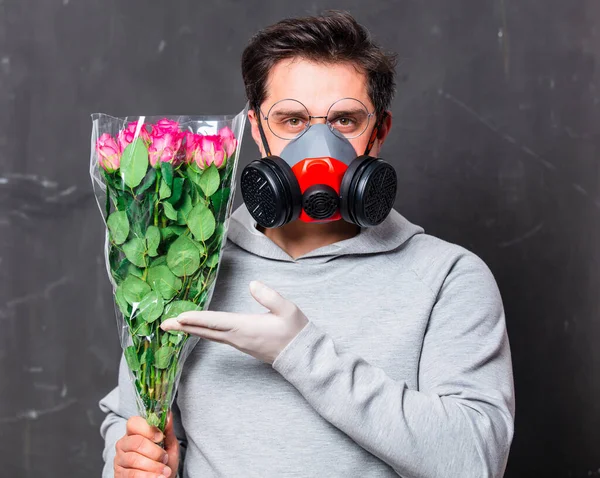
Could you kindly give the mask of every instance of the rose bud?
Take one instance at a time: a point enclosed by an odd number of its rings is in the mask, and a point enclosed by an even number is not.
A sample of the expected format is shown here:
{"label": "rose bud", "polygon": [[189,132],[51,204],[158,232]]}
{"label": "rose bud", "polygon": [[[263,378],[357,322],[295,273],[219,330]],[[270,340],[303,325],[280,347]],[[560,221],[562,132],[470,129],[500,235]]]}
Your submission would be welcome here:
{"label": "rose bud", "polygon": [[150,164],[155,168],[161,162],[168,162],[174,164],[177,162],[177,155],[182,143],[182,136],[180,132],[165,132],[154,127],[150,135],[151,143],[148,149]]}
{"label": "rose bud", "polygon": [[[128,124],[126,128],[121,131],[118,135],[118,140],[122,153],[128,145],[135,139],[135,134],[137,127],[138,121],[133,121]],[[147,146],[150,141],[150,136],[146,127],[144,123],[140,129],[139,135]]]}
{"label": "rose bud", "polygon": [[223,127],[218,133],[222,140],[223,149],[226,153],[227,157],[230,157],[235,151],[237,147],[237,141],[234,135],[232,130],[228,127]]}
{"label": "rose bud", "polygon": [[200,144],[201,136],[192,132],[186,131],[185,134],[185,144],[184,148],[185,154],[185,162],[189,164],[195,161],[197,157],[200,153]]}
{"label": "rose bud", "polygon": [[119,168],[121,152],[119,146],[113,137],[107,133],[103,133],[97,141],[96,145],[96,149],[100,166],[108,172],[113,172]]}
{"label": "rose bud", "polygon": [[222,167],[225,161],[225,152],[223,149],[221,138],[219,135],[208,135],[206,136],[202,136],[200,140],[200,154],[196,156],[196,164],[202,169],[208,168],[212,163],[218,168]]}
{"label": "rose bud", "polygon": [[178,122],[164,118],[159,121],[153,125],[153,131],[156,129],[161,131],[164,133],[180,133]]}

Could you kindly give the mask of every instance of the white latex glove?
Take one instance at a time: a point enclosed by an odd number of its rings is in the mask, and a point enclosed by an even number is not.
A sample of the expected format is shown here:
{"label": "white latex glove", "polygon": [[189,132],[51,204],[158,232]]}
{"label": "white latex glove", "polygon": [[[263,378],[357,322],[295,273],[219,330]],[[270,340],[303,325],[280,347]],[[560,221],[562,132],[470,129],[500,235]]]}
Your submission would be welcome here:
{"label": "white latex glove", "polygon": [[284,298],[277,292],[258,281],[251,281],[250,286],[250,291],[255,300],[270,311],[262,314],[247,314],[211,311],[195,311],[185,312],[174,318],[165,320],[161,325],[162,330],[177,330],[182,331],[217,342],[227,344],[264,362],[271,364],[279,354],[306,325],[309,321],[303,313],[295,304]]}

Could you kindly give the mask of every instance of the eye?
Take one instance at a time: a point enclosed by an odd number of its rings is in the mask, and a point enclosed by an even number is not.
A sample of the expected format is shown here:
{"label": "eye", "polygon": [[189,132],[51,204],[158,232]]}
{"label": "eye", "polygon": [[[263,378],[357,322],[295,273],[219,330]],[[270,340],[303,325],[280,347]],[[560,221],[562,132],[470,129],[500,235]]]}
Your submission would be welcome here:
{"label": "eye", "polygon": [[332,123],[334,127],[343,128],[347,129],[356,126],[356,120],[350,117],[340,117],[333,120]]}

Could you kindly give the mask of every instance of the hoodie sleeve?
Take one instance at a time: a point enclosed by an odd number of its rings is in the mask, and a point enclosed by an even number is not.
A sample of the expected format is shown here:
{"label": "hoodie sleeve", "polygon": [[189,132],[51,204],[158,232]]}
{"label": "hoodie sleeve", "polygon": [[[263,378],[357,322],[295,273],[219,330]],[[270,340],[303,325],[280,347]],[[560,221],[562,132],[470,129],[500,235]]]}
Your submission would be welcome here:
{"label": "hoodie sleeve", "polygon": [[419,366],[419,390],[410,389],[404,381],[395,380],[357,355],[337,352],[333,339],[311,321],[278,356],[272,366],[297,389],[318,413],[365,449],[385,462],[404,478],[433,478],[450,476],[466,478],[501,477],[505,468],[513,433],[514,409],[514,390],[511,361],[502,302],[495,280],[486,265],[476,255],[466,255],[457,260],[447,275],[435,299],[423,341]]}
{"label": "hoodie sleeve", "polygon": [[[103,453],[104,465],[101,478],[114,478],[114,460],[116,453],[115,445],[126,433],[126,423],[129,418],[140,415],[136,402],[134,386],[130,380],[126,362],[122,355],[119,369],[118,386],[100,400],[99,407],[107,415],[101,424],[100,433],[105,442]],[[180,445],[180,459],[177,477],[181,475],[187,444],[186,436],[181,423],[180,413],[177,404],[177,398],[175,398],[172,407],[174,430]]]}

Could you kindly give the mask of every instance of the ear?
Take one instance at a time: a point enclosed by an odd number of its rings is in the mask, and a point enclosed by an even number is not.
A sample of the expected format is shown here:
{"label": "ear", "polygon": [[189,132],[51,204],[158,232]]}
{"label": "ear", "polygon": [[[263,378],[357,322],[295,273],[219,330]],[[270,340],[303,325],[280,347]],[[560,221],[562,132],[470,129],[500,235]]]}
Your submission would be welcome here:
{"label": "ear", "polygon": [[263,147],[261,138],[258,126],[258,122],[257,113],[252,109],[248,109],[248,118],[250,122],[251,126],[251,132],[252,136],[260,151],[262,157],[266,155]]}
{"label": "ear", "polygon": [[374,156],[378,157],[381,148],[391,129],[392,125],[392,113],[389,109],[385,113],[385,117],[382,122],[378,130],[377,134],[377,138],[374,144],[370,154]]}
{"label": "ear", "polygon": [[392,125],[392,113],[389,109],[385,113],[386,115],[378,131],[377,138],[381,146],[385,140],[391,129]]}

